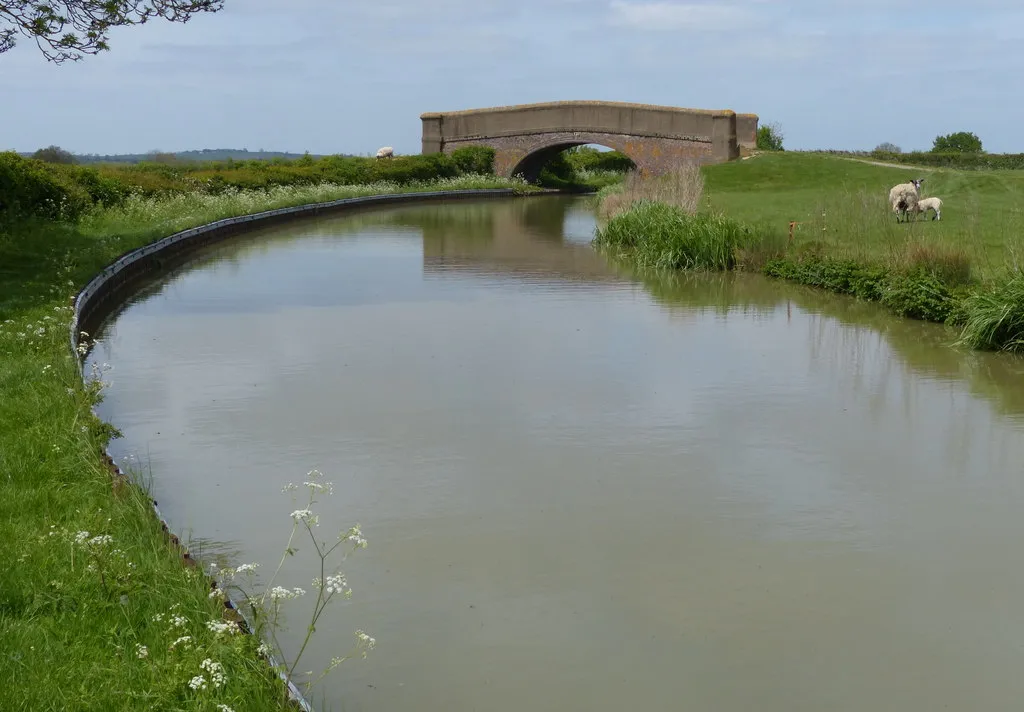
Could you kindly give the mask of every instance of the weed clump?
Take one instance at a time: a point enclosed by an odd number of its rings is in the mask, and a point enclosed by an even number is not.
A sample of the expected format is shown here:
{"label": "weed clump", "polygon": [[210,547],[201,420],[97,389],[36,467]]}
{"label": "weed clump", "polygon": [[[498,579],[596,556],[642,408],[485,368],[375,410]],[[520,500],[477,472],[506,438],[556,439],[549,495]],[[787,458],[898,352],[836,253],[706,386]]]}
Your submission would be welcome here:
{"label": "weed clump", "polygon": [[962,329],[957,344],[980,350],[1006,351],[1020,353],[1024,352],[1024,273],[1017,271],[991,285],[987,289],[975,291],[964,298],[959,313]]}

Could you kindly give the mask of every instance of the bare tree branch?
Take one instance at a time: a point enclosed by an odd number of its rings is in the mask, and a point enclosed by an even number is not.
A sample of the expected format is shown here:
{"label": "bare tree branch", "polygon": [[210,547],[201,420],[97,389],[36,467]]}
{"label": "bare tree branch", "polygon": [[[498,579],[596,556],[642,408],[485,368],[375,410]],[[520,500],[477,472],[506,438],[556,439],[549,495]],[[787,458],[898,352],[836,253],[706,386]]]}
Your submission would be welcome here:
{"label": "bare tree branch", "polygon": [[110,28],[143,24],[154,17],[177,23],[185,23],[195,14],[204,12],[213,13],[222,9],[224,0],[62,0],[56,3],[43,0],[0,0],[0,54],[14,47],[19,33],[34,40],[46,59],[57,64],[67,61],[77,61],[86,56],[109,50],[108,33]]}

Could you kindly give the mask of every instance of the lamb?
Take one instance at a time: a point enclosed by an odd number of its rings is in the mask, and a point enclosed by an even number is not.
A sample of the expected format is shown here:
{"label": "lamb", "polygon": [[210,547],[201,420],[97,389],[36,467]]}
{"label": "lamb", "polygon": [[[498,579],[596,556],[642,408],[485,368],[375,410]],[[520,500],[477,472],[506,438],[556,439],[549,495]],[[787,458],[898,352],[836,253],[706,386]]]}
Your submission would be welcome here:
{"label": "lamb", "polygon": [[908,213],[916,210],[917,203],[919,199],[919,189],[925,179],[914,179],[909,182],[896,185],[889,191],[889,201],[893,212],[897,214],[897,221],[899,222],[901,218],[909,219]]}
{"label": "lamb", "polygon": [[941,220],[941,210],[942,202],[940,198],[936,197],[921,198],[917,203],[916,208],[916,213],[927,213],[928,209],[934,210],[934,215],[933,220]]}
{"label": "lamb", "polygon": [[380,159],[383,158],[393,158],[394,154],[393,147],[387,146],[379,148],[376,154],[376,158]]}

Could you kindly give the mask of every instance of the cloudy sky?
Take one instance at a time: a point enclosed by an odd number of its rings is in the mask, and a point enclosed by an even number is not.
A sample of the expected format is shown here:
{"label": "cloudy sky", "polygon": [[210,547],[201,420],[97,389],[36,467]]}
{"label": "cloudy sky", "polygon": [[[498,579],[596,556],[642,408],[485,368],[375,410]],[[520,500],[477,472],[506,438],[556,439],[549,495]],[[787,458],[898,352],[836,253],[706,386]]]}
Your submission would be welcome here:
{"label": "cloudy sky", "polygon": [[113,153],[206,148],[233,148],[365,154],[390,144],[400,153],[420,152],[420,113],[543,101],[578,99],[625,101],[752,112],[782,125],[786,147],[868,149],[886,140],[907,150],[928,148],[936,134],[962,130],[977,132],[990,152],[1024,151],[1019,128],[1024,122],[1024,4],[1019,0],[974,0],[972,11],[964,0],[898,3],[887,0],[662,0],[226,0],[225,10],[180,25],[160,21],[111,33],[112,51],[59,67],[46,61],[31,40],[22,39],[14,50],[0,55],[0,149],[28,151],[53,143],[78,153]]}

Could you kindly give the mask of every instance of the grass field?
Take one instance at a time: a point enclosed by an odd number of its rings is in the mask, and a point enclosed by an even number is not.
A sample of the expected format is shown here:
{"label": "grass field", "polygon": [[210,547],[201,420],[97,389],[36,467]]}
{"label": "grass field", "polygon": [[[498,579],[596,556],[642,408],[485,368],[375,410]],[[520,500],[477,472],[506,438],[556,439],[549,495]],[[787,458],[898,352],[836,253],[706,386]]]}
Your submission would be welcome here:
{"label": "grass field", "polygon": [[[1024,265],[1024,171],[962,171],[923,169],[915,170],[900,166],[882,166],[827,155],[765,153],[746,160],[705,168],[704,206],[744,222],[767,222],[786,232],[790,221],[799,221],[794,233],[795,243],[821,242],[832,256],[882,260],[911,240],[968,253],[975,276],[983,278],[1001,275],[1008,266]],[[914,177],[923,177],[922,196],[938,196],[943,200],[942,219],[938,222],[922,216],[908,224],[898,224],[887,205],[888,188]]]}
{"label": "grass field", "polygon": [[[698,180],[661,179],[662,186],[675,185],[676,196],[661,196],[653,188],[627,183],[603,190],[601,214],[605,221],[595,243],[645,267],[760,270],[766,274],[882,303],[900,315],[948,323],[960,329],[960,342],[973,348],[1024,351],[1024,171],[911,169],[828,155],[765,152],[747,159],[703,168]],[[890,187],[913,177],[923,177],[922,196],[939,196],[943,202],[941,222],[920,216],[908,223],[898,223],[887,202]],[[698,204],[696,215],[686,205]],[[789,239],[790,223],[797,222]]]}
{"label": "grass field", "polygon": [[[136,487],[115,487],[101,457],[111,431],[90,410],[100,394],[102,372],[94,374],[83,387],[77,360],[70,353],[68,330],[73,296],[91,277],[124,252],[178,230],[226,217],[274,208],[368,194],[524,186],[489,176],[463,176],[429,183],[358,185],[279,186],[263,191],[182,194],[166,199],[133,197],[112,208],[93,208],[76,223],[64,224],[39,219],[0,226],[0,561],[0,709],[30,712],[74,710],[121,711],[146,709],[224,711],[282,710],[281,684],[255,651],[259,641],[250,636],[226,634],[218,625],[225,609],[208,596],[208,582],[167,545],[146,497]],[[301,478],[304,473],[282,473],[282,479]],[[338,641],[339,650],[347,650],[350,641]]]}

